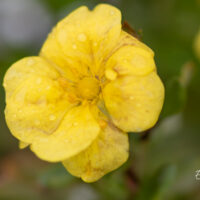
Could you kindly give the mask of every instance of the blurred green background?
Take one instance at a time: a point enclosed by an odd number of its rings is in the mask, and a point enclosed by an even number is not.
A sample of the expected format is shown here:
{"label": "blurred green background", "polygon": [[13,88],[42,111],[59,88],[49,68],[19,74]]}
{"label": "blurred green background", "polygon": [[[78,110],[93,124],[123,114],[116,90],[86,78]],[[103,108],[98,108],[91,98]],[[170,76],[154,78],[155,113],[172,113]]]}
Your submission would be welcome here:
{"label": "blurred green background", "polygon": [[3,89],[0,85],[0,200],[44,200],[48,199],[65,200],[105,200],[109,199],[118,200],[200,200],[200,180],[196,180],[196,171],[200,169],[200,62],[194,52],[194,39],[200,27],[200,0],[110,0],[104,1],[94,0],[0,0],[0,81],[2,86],[3,75],[12,63],[25,56],[37,55],[44,40],[49,32],[56,22],[81,5],[86,5],[92,8],[99,3],[107,3],[117,6],[122,12],[123,20],[129,23],[140,36],[142,41],[152,48],[155,52],[155,58],[159,74],[163,80],[166,90],[166,97],[164,107],[158,123],[154,128],[144,133],[138,134],[130,133],[130,160],[119,169],[107,175],[97,182],[92,184],[87,184],[78,179],[73,177],[59,164],[49,164],[38,159],[27,149],[19,151],[17,140],[12,137],[5,123],[3,110],[5,106]]}

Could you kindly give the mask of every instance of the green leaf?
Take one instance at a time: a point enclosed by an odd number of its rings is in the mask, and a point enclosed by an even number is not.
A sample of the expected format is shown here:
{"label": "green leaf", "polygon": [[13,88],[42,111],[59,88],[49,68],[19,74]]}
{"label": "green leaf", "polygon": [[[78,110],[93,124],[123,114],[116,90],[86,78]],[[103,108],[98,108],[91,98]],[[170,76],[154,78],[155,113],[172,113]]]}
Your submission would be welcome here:
{"label": "green leaf", "polygon": [[99,181],[94,184],[98,190],[101,195],[102,198],[100,199],[108,200],[112,199],[119,200],[123,200],[128,198],[129,191],[126,184],[125,179],[125,177],[123,173],[123,166],[121,169],[117,169],[117,170],[105,176]]}
{"label": "green leaf", "polygon": [[174,180],[176,173],[176,167],[172,165],[168,165],[162,167],[152,175],[144,180],[142,183],[141,187],[136,197],[136,200],[162,200],[166,194],[167,191],[172,184]]}
{"label": "green leaf", "polygon": [[168,81],[165,88],[166,89],[165,94],[165,100],[163,109],[161,114],[161,118],[167,117],[171,115],[176,114],[183,110],[186,102],[187,94],[187,88],[193,76],[194,72],[195,64],[192,62],[186,62],[181,69],[181,72],[179,77],[175,77]]}
{"label": "green leaf", "polygon": [[166,84],[165,91],[165,100],[163,109],[161,114],[161,118],[164,118],[177,113],[181,111],[183,108],[185,104],[186,96],[186,88],[184,88],[181,84],[180,80],[177,78],[173,78]]}
{"label": "green leaf", "polygon": [[58,0],[60,1],[56,0],[43,0],[52,10],[56,11],[60,9],[65,6],[66,6],[74,0]]}
{"label": "green leaf", "polygon": [[62,165],[62,164],[58,163],[60,164],[50,165],[52,166],[46,169],[41,173],[40,172],[38,180],[41,185],[51,188],[59,188],[63,186],[65,186],[71,183],[74,179],[74,177],[69,174]]}

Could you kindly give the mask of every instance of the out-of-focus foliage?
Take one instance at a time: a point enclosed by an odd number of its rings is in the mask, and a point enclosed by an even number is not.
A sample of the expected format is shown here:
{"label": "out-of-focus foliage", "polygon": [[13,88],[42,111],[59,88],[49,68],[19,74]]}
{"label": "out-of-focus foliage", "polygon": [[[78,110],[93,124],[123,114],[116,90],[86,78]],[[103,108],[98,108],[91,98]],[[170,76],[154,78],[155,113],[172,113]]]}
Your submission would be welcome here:
{"label": "out-of-focus foliage", "polygon": [[17,142],[11,135],[5,123],[3,110],[5,106],[3,88],[0,86],[0,199],[14,200],[33,199],[44,200],[49,199],[72,200],[83,199],[90,200],[108,199],[163,200],[200,200],[200,182],[195,178],[196,170],[200,169],[200,108],[199,104],[200,100],[200,62],[194,49],[195,38],[200,27],[200,0],[151,0],[83,0],[0,0],[0,79],[1,85],[5,72],[12,63],[23,57],[37,54],[47,34],[56,22],[75,8],[81,5],[86,5],[91,8],[97,4],[103,2],[115,5],[122,11],[123,19],[141,36],[141,40],[149,45],[154,51],[158,72],[166,88],[166,97],[164,107],[159,122],[153,129],[141,134],[130,133],[131,154],[128,162],[118,170],[107,175],[98,182],[91,184],[84,183],[68,174],[61,164],[52,164],[45,163],[36,158],[28,149],[19,150]]}
{"label": "out-of-focus foliage", "polygon": [[196,36],[194,42],[194,50],[196,54],[196,55],[200,61],[200,29]]}

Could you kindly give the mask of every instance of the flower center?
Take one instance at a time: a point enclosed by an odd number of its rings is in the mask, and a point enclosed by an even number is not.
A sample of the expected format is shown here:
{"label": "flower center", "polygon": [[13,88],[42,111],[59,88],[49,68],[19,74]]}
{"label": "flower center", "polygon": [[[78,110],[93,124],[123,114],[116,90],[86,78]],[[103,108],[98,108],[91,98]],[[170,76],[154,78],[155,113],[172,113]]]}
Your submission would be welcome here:
{"label": "flower center", "polygon": [[86,77],[82,79],[81,79],[78,84],[77,87],[77,91],[79,96],[84,99],[91,100],[97,97],[100,91],[100,87],[99,82],[96,78],[90,77]]}

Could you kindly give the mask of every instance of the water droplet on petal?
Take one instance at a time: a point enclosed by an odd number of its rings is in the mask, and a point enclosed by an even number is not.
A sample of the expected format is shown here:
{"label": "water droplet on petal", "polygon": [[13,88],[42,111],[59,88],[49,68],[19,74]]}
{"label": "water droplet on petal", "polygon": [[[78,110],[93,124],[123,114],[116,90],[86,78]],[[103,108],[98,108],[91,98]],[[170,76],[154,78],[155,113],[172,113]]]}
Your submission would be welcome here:
{"label": "water droplet on petal", "polygon": [[27,60],[27,65],[30,66],[34,64],[36,62],[31,58]]}
{"label": "water droplet on petal", "polygon": [[39,120],[35,120],[35,125],[39,125],[40,123],[40,121]]}
{"label": "water droplet on petal", "polygon": [[73,49],[77,49],[77,48],[76,44],[73,44],[72,47]]}
{"label": "water droplet on petal", "polygon": [[64,43],[62,42],[66,42],[67,38],[67,35],[65,30],[63,30],[59,32],[58,37],[59,42]]}
{"label": "water droplet on petal", "polygon": [[83,33],[82,33],[78,35],[78,40],[82,42],[86,41],[86,35]]}
{"label": "water droplet on petal", "polygon": [[114,15],[115,13],[112,9],[110,12],[110,15]]}
{"label": "water droplet on petal", "polygon": [[37,84],[40,84],[42,80],[41,78],[38,78],[36,81]]}
{"label": "water droplet on petal", "polygon": [[73,125],[76,126],[79,124],[76,122],[74,122]]}
{"label": "water droplet on petal", "polygon": [[135,98],[132,96],[130,96],[129,99],[132,100]]}
{"label": "water droplet on petal", "polygon": [[49,119],[52,121],[54,121],[56,118],[56,116],[54,115],[50,115]]}
{"label": "water droplet on petal", "polygon": [[51,86],[48,85],[46,88],[46,90],[50,90]]}

